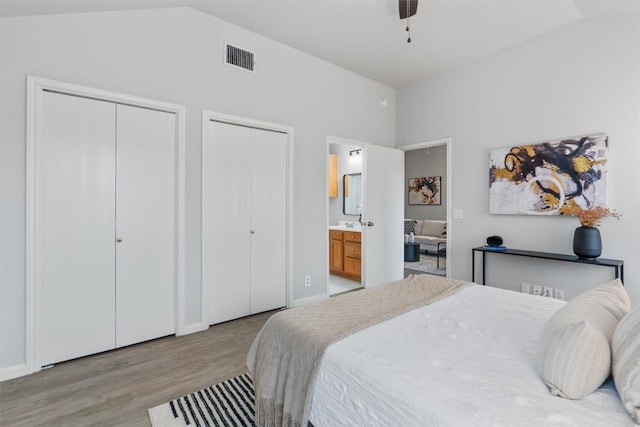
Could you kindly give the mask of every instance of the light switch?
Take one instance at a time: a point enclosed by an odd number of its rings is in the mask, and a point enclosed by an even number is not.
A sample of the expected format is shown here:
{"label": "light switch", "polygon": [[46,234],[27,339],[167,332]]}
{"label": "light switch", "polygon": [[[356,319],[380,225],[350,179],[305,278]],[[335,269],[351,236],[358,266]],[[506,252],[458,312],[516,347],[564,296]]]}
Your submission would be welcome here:
{"label": "light switch", "polygon": [[453,219],[463,219],[463,210],[461,209],[453,209]]}

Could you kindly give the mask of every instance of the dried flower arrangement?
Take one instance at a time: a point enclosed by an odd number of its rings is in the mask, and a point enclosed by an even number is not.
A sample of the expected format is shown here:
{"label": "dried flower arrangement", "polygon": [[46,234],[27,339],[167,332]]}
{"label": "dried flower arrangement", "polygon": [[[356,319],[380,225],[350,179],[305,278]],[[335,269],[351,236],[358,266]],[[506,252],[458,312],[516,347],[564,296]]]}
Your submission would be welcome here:
{"label": "dried flower arrangement", "polygon": [[582,226],[589,227],[598,227],[602,218],[611,217],[619,220],[621,216],[617,211],[606,208],[602,206],[597,206],[587,209],[585,209],[574,203],[570,205],[565,205],[561,210],[562,215],[577,216]]}

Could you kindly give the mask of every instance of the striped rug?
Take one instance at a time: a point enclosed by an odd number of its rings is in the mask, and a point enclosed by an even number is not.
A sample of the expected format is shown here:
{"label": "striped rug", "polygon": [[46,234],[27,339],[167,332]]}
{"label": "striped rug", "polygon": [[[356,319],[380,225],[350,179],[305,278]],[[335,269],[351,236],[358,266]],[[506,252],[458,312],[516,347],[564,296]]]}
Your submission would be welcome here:
{"label": "striped rug", "polygon": [[254,390],[251,376],[246,373],[177,399],[150,409],[149,414],[153,427],[200,426],[255,426],[254,419],[255,415],[254,404]]}

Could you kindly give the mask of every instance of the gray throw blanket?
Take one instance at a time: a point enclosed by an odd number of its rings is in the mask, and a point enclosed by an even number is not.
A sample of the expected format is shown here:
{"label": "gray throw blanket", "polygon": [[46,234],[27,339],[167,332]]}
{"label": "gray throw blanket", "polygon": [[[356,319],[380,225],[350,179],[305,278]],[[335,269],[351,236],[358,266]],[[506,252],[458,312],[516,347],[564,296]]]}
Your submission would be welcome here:
{"label": "gray throw blanket", "polygon": [[272,316],[266,323],[252,344],[247,359],[247,364],[254,381],[256,404],[256,425],[263,427],[306,427],[311,403],[311,395],[322,356],[329,345],[353,333],[407,312],[435,302],[458,291],[469,284],[465,281],[448,279],[437,276],[421,274],[377,288],[350,293],[307,306],[284,311]]}

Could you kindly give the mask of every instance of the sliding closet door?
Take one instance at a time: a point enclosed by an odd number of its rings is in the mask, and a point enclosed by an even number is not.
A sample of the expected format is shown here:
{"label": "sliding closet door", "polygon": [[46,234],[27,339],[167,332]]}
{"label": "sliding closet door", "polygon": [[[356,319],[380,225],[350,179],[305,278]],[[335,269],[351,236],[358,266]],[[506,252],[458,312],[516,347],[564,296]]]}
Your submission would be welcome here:
{"label": "sliding closet door", "polygon": [[116,320],[116,346],[120,347],[174,333],[174,294],[175,274],[174,257],[175,237],[174,206],[175,122],[175,114],[123,105],[117,105],[116,166],[117,185],[116,212]]}
{"label": "sliding closet door", "polygon": [[254,232],[251,236],[251,313],[256,313],[286,306],[286,217],[287,134],[254,129],[251,133],[251,183],[250,187],[251,201],[251,228]]}
{"label": "sliding closet door", "polygon": [[39,175],[35,178],[41,194],[37,220],[39,224],[38,249],[37,257],[40,267],[37,278],[41,284],[41,364],[45,365],[113,348],[115,344],[115,291],[114,287],[115,225],[114,199],[115,189],[114,159],[115,153],[115,104],[106,102],[44,91],[40,126],[41,144],[39,152]]}
{"label": "sliding closet door", "polygon": [[251,259],[250,246],[250,170],[250,148],[251,129],[245,127],[210,121],[207,125],[207,137],[203,144],[202,153],[202,224],[203,230],[202,263],[203,285],[207,287],[209,298],[209,323],[214,324],[250,314],[250,263]]}

